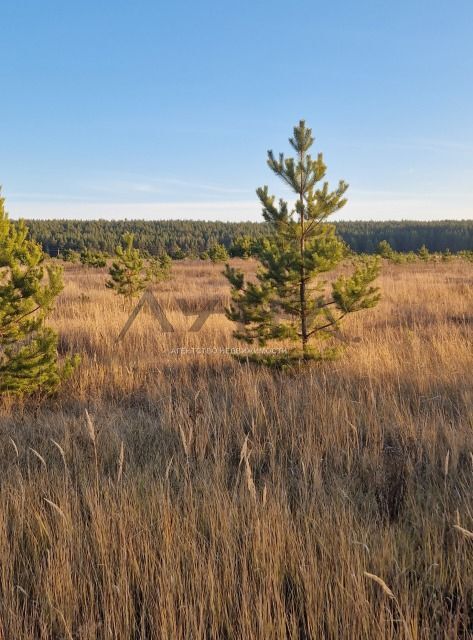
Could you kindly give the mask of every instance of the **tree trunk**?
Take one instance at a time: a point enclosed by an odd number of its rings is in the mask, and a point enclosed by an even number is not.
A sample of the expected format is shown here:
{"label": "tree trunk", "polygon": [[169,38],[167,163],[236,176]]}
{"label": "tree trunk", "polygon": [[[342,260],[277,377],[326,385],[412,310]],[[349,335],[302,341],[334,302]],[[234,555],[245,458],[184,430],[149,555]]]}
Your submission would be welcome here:
{"label": "tree trunk", "polygon": [[304,193],[303,165],[304,155],[301,150],[300,157],[301,168],[300,185],[300,201],[301,205],[300,220],[301,231],[300,252],[301,257],[300,276],[299,291],[300,313],[301,333],[302,351],[304,360],[308,359],[308,355],[307,351],[308,343],[307,318],[306,309],[306,281],[304,261],[305,240],[304,233]]}

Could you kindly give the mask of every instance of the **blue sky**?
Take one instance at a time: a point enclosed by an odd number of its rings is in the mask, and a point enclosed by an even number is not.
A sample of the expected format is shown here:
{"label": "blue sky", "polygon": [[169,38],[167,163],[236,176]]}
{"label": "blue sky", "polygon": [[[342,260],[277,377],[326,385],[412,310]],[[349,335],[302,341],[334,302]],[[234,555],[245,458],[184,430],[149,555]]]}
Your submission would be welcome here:
{"label": "blue sky", "polygon": [[323,151],[333,186],[341,177],[350,183],[348,206],[337,216],[342,219],[432,219],[473,217],[473,5],[472,1],[400,0],[395,3],[371,0],[322,2],[266,0],[210,1],[90,0],[0,0],[0,90],[0,181],[12,217],[194,218],[232,220],[261,219],[260,209],[254,189],[267,183],[278,196],[287,194],[266,168],[266,150],[288,151],[287,140],[295,123],[304,117],[316,135],[316,151]]}

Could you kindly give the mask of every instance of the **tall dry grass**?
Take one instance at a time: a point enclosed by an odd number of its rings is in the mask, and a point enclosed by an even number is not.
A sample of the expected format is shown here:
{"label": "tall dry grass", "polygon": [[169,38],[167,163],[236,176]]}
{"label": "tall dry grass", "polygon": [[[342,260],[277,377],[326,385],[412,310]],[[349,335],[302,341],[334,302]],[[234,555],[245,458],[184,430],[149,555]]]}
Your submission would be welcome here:
{"label": "tall dry grass", "polygon": [[[473,638],[473,413],[472,388],[473,266],[454,260],[445,264],[385,265],[380,281],[384,298],[377,308],[348,320],[343,331],[344,357],[291,375],[238,364],[220,350],[234,345],[229,324],[222,316],[212,316],[199,334],[185,331],[194,321],[179,310],[195,310],[214,299],[226,300],[229,291],[218,266],[184,262],[175,267],[173,281],[161,285],[156,294],[177,331],[164,335],[152,314],[141,312],[122,344],[115,341],[130,311],[103,285],[106,274],[71,266],[52,322],[61,334],[61,350],[82,352],[82,366],[56,398],[39,403],[4,403],[0,411],[0,637],[5,638],[144,638]],[[209,349],[209,354],[192,352],[191,348]]]}

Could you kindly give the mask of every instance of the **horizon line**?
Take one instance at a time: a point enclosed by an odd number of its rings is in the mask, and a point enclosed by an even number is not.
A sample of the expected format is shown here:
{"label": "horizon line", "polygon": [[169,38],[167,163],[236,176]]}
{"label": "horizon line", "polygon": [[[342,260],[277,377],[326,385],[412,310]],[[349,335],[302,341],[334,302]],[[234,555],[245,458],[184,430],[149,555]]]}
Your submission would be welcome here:
{"label": "horizon line", "polygon": [[[268,224],[263,220],[228,220],[195,218],[158,218],[154,219],[148,218],[78,218],[57,217],[51,218],[36,217],[32,218],[24,217],[13,217],[9,215],[9,219],[15,222],[21,221],[30,222],[103,222],[111,223],[122,222],[199,222],[214,224]],[[333,224],[342,223],[430,223],[461,222],[469,222],[473,223],[473,217],[471,218],[440,218],[436,219],[384,218],[377,219],[371,218],[357,218],[341,220],[342,219],[334,219],[328,222]]]}

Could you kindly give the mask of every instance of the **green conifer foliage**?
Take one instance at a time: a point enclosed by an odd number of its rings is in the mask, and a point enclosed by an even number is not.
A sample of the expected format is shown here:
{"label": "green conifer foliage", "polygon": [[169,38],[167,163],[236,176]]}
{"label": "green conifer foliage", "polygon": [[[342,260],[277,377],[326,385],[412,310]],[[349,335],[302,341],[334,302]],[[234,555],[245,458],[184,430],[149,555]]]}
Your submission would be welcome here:
{"label": "green conifer foliage", "polygon": [[425,245],[422,245],[418,252],[418,255],[420,259],[424,261],[428,261],[431,257],[430,253],[428,249]]}
{"label": "green conifer foliage", "polygon": [[212,262],[216,263],[221,262],[225,262],[229,257],[228,253],[224,245],[218,243],[214,243],[209,249],[208,254]]}
{"label": "green conifer foliage", "polygon": [[261,345],[273,340],[289,340],[295,345],[280,357],[255,356],[254,359],[271,364],[281,364],[296,361],[326,358],[335,354],[332,347],[322,348],[321,341],[334,336],[342,319],[349,313],[375,306],[379,299],[378,289],[371,285],[379,273],[379,258],[365,256],[356,260],[354,270],[350,277],[341,276],[332,283],[331,294],[326,294],[326,283],[320,276],[334,269],[343,259],[346,252],[344,244],[336,235],[334,226],[325,221],[346,204],[345,194],[348,186],[343,180],[334,191],[330,191],[327,182],[322,182],[327,170],[321,153],[314,160],[309,152],[314,140],[310,129],[302,121],[295,128],[290,143],[297,155],[293,158],[275,157],[272,151],[268,151],[268,166],[297,195],[294,209],[282,199],[277,203],[266,187],[258,189],[257,193],[263,206],[263,216],[270,229],[269,235],[261,241],[258,254],[261,265],[256,282],[246,282],[241,272],[227,265],[225,273],[232,287],[232,303],[226,315],[239,325],[234,335],[250,344],[256,342]]}
{"label": "green conifer foliage", "polygon": [[148,258],[147,269],[147,281],[154,284],[155,284],[170,278],[172,266],[172,260],[167,253],[163,253],[158,256],[151,256]]}
{"label": "green conifer foliage", "polygon": [[106,266],[106,258],[104,254],[100,252],[87,249],[82,251],[80,255],[80,262],[85,265],[89,267],[96,268],[102,268]]}
{"label": "green conifer foliage", "polygon": [[62,258],[65,262],[69,262],[75,264],[79,262],[80,260],[80,254],[77,252],[70,249],[66,249],[62,254]]}
{"label": "green conifer foliage", "polygon": [[106,287],[112,289],[118,294],[123,296],[128,302],[139,295],[146,287],[149,280],[149,276],[145,269],[144,261],[138,249],[133,247],[134,239],[134,234],[126,232],[123,236],[123,243],[117,246],[115,250],[116,259],[112,264],[109,270],[111,278],[106,283]]}
{"label": "green conifer foliage", "polygon": [[251,237],[247,235],[239,236],[233,243],[230,248],[230,255],[233,257],[241,257],[246,259],[250,257],[254,249],[254,243]]}
{"label": "green conifer foliage", "polygon": [[391,246],[386,240],[382,240],[378,245],[377,250],[377,254],[386,259],[391,259],[393,256],[394,251],[393,250]]}
{"label": "green conifer foliage", "polygon": [[67,358],[61,366],[58,360],[56,332],[45,326],[45,320],[63,286],[61,268],[48,265],[44,266],[44,255],[40,245],[28,238],[28,229],[24,223],[12,223],[5,212],[4,199],[0,197],[0,393],[16,395],[30,394],[36,392],[51,393],[70,374],[78,358]]}

